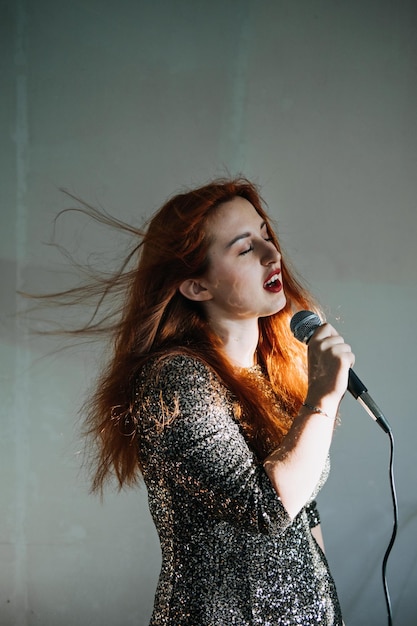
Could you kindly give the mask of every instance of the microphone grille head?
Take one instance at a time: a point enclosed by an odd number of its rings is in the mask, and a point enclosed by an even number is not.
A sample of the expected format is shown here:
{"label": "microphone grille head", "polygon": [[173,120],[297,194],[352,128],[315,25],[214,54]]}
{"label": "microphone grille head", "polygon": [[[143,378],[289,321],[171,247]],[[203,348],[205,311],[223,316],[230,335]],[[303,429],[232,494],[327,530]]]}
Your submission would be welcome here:
{"label": "microphone grille head", "polygon": [[303,310],[296,313],[292,318],[290,323],[290,327],[296,339],[303,343],[307,343],[317,327],[323,324],[318,315],[310,311]]}

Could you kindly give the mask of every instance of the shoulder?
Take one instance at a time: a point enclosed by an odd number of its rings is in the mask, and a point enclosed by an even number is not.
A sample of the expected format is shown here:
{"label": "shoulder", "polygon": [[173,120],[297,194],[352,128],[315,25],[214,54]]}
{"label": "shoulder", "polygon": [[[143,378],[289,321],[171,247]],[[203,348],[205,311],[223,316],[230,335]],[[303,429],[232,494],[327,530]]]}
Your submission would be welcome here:
{"label": "shoulder", "polygon": [[195,380],[213,381],[217,380],[220,382],[215,372],[202,360],[196,357],[180,353],[175,353],[157,357],[153,357],[143,367],[140,378],[145,382],[153,382],[160,383],[175,379],[178,381],[188,378]]}
{"label": "shoulder", "polygon": [[137,388],[141,393],[142,397],[157,396],[168,400],[173,398],[192,397],[195,402],[198,398],[203,401],[212,401],[213,396],[227,396],[227,390],[215,371],[199,358],[185,354],[176,353],[150,359],[143,367],[137,381]]}
{"label": "shoulder", "polygon": [[162,433],[161,426],[167,438],[175,432],[183,442],[187,437],[192,439],[204,432],[204,438],[209,430],[222,419],[230,420],[234,414],[234,404],[229,392],[213,370],[201,360],[192,356],[180,354],[171,354],[160,358],[152,359],[144,366],[138,379],[135,394],[135,402],[142,434],[148,438],[155,427],[158,436]]}

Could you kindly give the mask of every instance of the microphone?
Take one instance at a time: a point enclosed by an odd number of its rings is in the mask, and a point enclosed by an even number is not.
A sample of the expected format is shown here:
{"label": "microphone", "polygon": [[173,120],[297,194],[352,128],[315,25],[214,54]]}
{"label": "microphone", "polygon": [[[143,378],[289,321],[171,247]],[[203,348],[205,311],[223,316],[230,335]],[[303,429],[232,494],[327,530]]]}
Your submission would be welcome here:
{"label": "microphone", "polygon": [[[391,426],[375,402],[369,394],[367,389],[363,383],[350,367],[348,378],[348,390],[354,397],[387,434],[391,433]],[[296,313],[292,318],[290,323],[290,327],[296,339],[307,344],[314,332],[322,323],[318,315],[310,311],[303,310]]]}

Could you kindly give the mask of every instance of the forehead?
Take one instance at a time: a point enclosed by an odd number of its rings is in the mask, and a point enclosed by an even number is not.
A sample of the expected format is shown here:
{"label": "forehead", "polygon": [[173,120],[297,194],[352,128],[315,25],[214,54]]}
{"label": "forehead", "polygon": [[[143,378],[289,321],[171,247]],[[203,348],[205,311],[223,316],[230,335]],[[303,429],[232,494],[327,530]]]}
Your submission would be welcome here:
{"label": "forehead", "polygon": [[220,204],[207,223],[207,233],[214,239],[220,241],[230,239],[230,236],[237,234],[241,231],[251,230],[258,232],[261,225],[264,221],[250,202],[244,198],[240,197],[235,197],[230,201]]}

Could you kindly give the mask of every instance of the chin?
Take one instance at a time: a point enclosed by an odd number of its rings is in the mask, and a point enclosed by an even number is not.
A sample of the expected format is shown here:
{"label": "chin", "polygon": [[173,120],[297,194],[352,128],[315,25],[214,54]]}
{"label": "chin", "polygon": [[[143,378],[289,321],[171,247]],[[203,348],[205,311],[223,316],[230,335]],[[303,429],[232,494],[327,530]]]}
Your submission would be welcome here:
{"label": "chin", "polygon": [[276,301],[275,304],[275,309],[274,313],[277,313],[283,309],[287,303],[287,299],[284,292],[282,291],[276,296],[278,296]]}
{"label": "chin", "polygon": [[278,313],[286,306],[286,298],[285,293],[281,292],[277,295],[279,296],[276,301],[271,307],[272,311],[268,314],[271,315]]}

